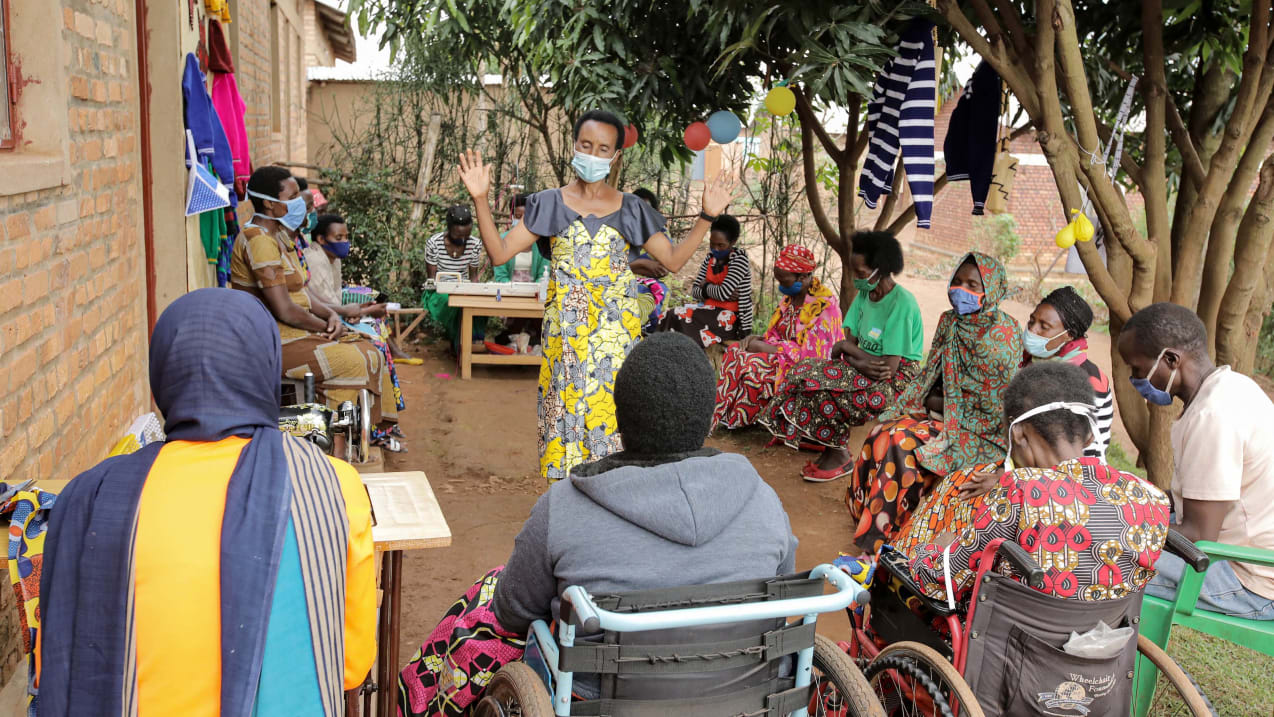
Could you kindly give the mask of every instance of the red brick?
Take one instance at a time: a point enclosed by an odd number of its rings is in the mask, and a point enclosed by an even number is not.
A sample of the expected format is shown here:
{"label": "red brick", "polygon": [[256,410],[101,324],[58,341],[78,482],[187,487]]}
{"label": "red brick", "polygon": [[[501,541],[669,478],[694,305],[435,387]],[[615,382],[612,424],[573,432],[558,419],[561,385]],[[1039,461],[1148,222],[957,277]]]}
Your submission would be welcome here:
{"label": "red brick", "polygon": [[29,220],[27,213],[18,212],[11,215],[6,219],[7,235],[9,240],[15,240],[24,238],[30,235]]}

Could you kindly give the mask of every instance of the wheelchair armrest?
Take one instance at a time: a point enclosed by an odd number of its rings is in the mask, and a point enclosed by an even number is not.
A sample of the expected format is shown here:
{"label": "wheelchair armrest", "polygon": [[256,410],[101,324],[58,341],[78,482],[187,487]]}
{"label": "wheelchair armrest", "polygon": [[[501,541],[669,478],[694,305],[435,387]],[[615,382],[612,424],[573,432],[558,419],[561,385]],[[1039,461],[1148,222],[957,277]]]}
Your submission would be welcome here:
{"label": "wheelchair armrest", "polygon": [[1180,558],[1197,572],[1202,573],[1206,572],[1210,564],[1210,556],[1202,550],[1191,541],[1176,531],[1169,529],[1164,549]]}
{"label": "wheelchair armrest", "polygon": [[580,586],[570,586],[562,593],[560,605],[560,616],[562,624],[575,624],[582,628],[585,634],[593,634],[600,631],[600,617],[597,612],[596,607],[586,592]]}
{"label": "wheelchair armrest", "polygon": [[1274,566],[1274,550],[1226,544],[1210,541],[1200,541],[1195,545],[1200,551],[1212,558],[1218,559],[1231,560],[1265,566]]}
{"label": "wheelchair armrest", "polygon": [[996,547],[996,554],[1007,561],[1017,573],[1021,575],[1030,586],[1039,589],[1043,589],[1045,572],[1018,543],[1005,540]]}

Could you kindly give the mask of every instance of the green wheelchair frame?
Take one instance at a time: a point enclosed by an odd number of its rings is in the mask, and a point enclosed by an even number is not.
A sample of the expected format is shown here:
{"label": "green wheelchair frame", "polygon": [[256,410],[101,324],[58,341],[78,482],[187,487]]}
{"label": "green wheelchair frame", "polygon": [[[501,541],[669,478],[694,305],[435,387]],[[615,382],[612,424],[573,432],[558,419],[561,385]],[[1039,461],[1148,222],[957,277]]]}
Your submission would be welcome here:
{"label": "green wheelchair frame", "polygon": [[[1260,621],[1234,617],[1197,608],[1199,594],[1209,563],[1188,561],[1175,597],[1170,601],[1146,595],[1143,600],[1140,629],[1141,634],[1166,650],[1173,625],[1181,625],[1274,657],[1274,621]],[[1274,551],[1230,545],[1201,540],[1194,546],[1211,560],[1229,560],[1274,567]],[[1146,717],[1158,671],[1144,659],[1139,661],[1136,677],[1139,697],[1134,707],[1133,717]]]}

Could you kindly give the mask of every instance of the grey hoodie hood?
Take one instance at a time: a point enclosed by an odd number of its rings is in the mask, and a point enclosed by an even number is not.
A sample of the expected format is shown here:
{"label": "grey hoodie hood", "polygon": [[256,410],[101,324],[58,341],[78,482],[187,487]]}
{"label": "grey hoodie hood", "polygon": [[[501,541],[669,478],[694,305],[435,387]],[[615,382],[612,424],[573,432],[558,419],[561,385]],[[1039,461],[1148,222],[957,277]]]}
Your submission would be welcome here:
{"label": "grey hoodie hood", "polygon": [[622,453],[576,469],[569,480],[576,489],[610,512],[647,531],[678,544],[695,547],[713,540],[733,521],[751,500],[762,480],[748,460],[740,455],[704,450],[670,462],[625,457]]}

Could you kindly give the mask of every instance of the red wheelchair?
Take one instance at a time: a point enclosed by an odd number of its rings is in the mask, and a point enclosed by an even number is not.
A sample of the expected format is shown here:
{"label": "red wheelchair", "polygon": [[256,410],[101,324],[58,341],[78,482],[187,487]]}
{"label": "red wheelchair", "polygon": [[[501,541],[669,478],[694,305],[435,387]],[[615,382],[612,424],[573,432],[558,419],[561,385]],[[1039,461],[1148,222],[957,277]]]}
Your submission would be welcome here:
{"label": "red wheelchair", "polygon": [[[1102,621],[1113,628],[1132,627],[1135,634],[1140,621],[1141,592],[1099,603],[1060,599],[1031,588],[1044,585],[1044,571],[1020,545],[996,540],[979,555],[974,587],[967,603],[954,606],[926,595],[912,577],[905,556],[887,546],[879,557],[867,608],[850,614],[853,627],[852,639],[838,645],[854,658],[889,716],[896,717],[987,717],[1030,715],[1097,717],[1127,716],[1137,691],[1136,669],[1142,659],[1159,669],[1161,676],[1151,715],[1215,715],[1195,681],[1158,646],[1137,634],[1112,658],[1090,658],[1071,654],[1060,649],[1072,632],[1084,633]],[[1208,560],[1191,542],[1171,530],[1165,548],[1192,565],[1206,568]],[[1020,581],[995,570],[1004,563]]]}

